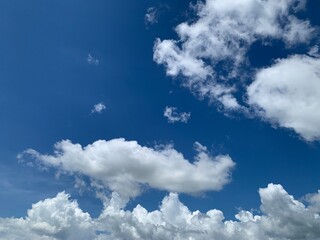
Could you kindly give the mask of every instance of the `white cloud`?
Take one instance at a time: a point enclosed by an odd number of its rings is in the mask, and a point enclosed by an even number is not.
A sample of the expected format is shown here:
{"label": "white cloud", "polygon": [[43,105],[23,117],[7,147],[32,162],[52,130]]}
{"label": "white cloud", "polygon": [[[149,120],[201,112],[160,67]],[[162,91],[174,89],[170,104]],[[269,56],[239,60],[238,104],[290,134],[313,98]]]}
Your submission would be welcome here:
{"label": "white cloud", "polygon": [[135,141],[126,141],[123,139],[114,139],[109,141],[100,140],[83,148],[80,144],[74,144],[67,140],[59,142],[55,145],[54,155],[43,155],[33,150],[28,150],[24,153],[33,156],[43,165],[47,167],[53,167],[61,171],[76,175],[81,174],[89,177],[109,190],[117,192],[125,199],[137,196],[141,191],[141,186],[149,186],[156,189],[193,194],[214,190],[220,190],[225,184],[229,183],[231,171],[235,165],[231,158],[227,155],[221,155],[214,157],[210,156],[206,149],[197,142],[196,145],[197,154],[193,163],[185,159],[182,154],[178,152],[170,146],[167,146],[162,149],[155,149],[141,146]]}
{"label": "white cloud", "polygon": [[320,57],[319,45],[318,47],[317,45],[312,47],[311,47],[308,53],[309,56],[318,57]]}
{"label": "white cloud", "polygon": [[100,102],[100,103],[94,105],[92,111],[91,109],[91,113],[101,113],[104,109],[105,111],[106,107],[104,103]]}
{"label": "white cloud", "polygon": [[98,66],[96,65],[99,65],[100,62],[99,59],[98,59],[94,57],[89,53],[87,57],[87,60],[88,64],[94,65]]}
{"label": "white cloud", "polygon": [[320,81],[320,59],[303,55],[294,55],[286,59],[279,59],[270,67],[259,70],[253,83],[247,89],[249,104],[256,106],[256,111],[264,118],[282,127],[291,128],[303,137],[307,141],[320,140]]}
{"label": "white cloud", "polygon": [[242,72],[242,67],[246,65],[248,60],[246,55],[252,43],[258,40],[269,42],[270,40],[275,39],[284,41],[288,47],[300,43],[307,43],[313,35],[315,29],[311,27],[309,21],[304,21],[297,18],[293,15],[296,11],[303,9],[305,1],[301,0],[240,0],[236,1],[230,0],[208,0],[203,3],[198,3],[197,8],[198,20],[190,23],[190,21],[179,24],[176,28],[179,38],[178,40],[157,40],[154,47],[154,60],[159,64],[164,64],[168,75],[175,77],[179,75],[183,76],[182,84],[201,98],[207,97],[212,101],[220,103],[227,110],[237,110],[242,109],[233,94],[237,89],[237,86],[232,84],[229,80],[241,78]]}
{"label": "white cloud", "polygon": [[319,206],[318,193],[307,195],[312,200],[306,205],[296,200],[284,190],[281,185],[269,184],[267,188],[259,190],[261,201],[261,215],[255,215],[247,211],[240,211],[236,216],[236,221],[224,219],[223,211],[212,209],[204,213],[197,211],[191,212],[179,199],[177,193],[171,193],[163,199],[159,210],[149,212],[139,204],[131,211],[124,211],[117,206],[118,198],[116,194],[105,203],[105,207],[99,218],[93,219],[79,208],[76,202],[68,200],[69,196],[64,193],[60,193],[55,197],[33,205],[25,219],[20,218],[0,219],[0,236],[6,239],[80,239],[106,239],[110,240],[131,239],[159,240],[168,239],[179,240],[183,239],[202,240],[210,240],[214,239],[225,240],[314,240],[320,239],[320,209],[313,206]]}
{"label": "white cloud", "polygon": [[308,141],[320,140],[319,85],[319,49],[317,45],[309,49],[308,56],[290,56],[286,59],[279,60],[271,67],[266,67],[259,70],[254,83],[247,87],[248,102],[249,106],[241,105],[235,96],[244,100],[244,93],[236,93],[241,88],[246,87],[242,77],[248,78],[252,70],[248,61],[247,54],[252,44],[257,41],[272,45],[272,40],[279,40],[284,42],[287,48],[301,44],[308,45],[311,39],[319,33],[319,28],[313,27],[308,20],[301,20],[294,15],[305,8],[306,0],[207,0],[196,5],[197,20],[183,22],[177,26],[178,40],[156,40],[154,47],[154,60],[159,64],[163,64],[166,68],[167,75],[174,77],[181,76],[182,85],[187,88],[201,99],[208,98],[210,102],[217,103],[218,109],[225,111],[233,110],[249,114],[253,105],[253,112],[259,114],[262,118],[279,126],[292,129]]}
{"label": "white cloud", "polygon": [[158,21],[158,12],[157,8],[153,7],[149,7],[151,8],[148,8],[146,13],[145,16],[145,23],[148,24],[152,24],[150,25],[157,23]]}
{"label": "white cloud", "polygon": [[65,239],[69,240],[78,239],[91,239],[95,236],[94,223],[88,213],[84,213],[79,207],[76,201],[70,201],[68,194],[61,192],[56,197],[42,201],[32,205],[32,207],[25,218],[20,218],[0,219],[0,238],[9,240],[14,239],[32,239],[36,240],[53,239]]}
{"label": "white cloud", "polygon": [[318,193],[311,194],[307,194],[305,198],[305,199],[310,205],[311,210],[316,212],[320,212],[320,191],[319,189]]}
{"label": "white cloud", "polygon": [[110,210],[105,218],[113,230],[110,231],[115,239],[183,239],[204,240],[208,239],[237,240],[290,240],[294,239],[307,240],[315,240],[320,238],[320,220],[319,211],[313,211],[312,205],[306,206],[292,197],[279,185],[269,184],[267,188],[259,190],[262,204],[261,207],[262,215],[254,215],[250,212],[246,211],[240,211],[236,216],[237,221],[225,220],[222,212],[215,209],[210,210],[206,213],[202,213],[198,211],[191,212],[188,208],[179,201],[177,194],[172,193],[162,201],[159,211],[150,212],[138,205],[132,212],[126,211],[118,211]]}
{"label": "white cloud", "polygon": [[191,113],[189,112],[178,112],[177,108],[176,107],[172,107],[166,106],[165,110],[164,111],[164,115],[168,120],[169,123],[173,123],[178,122],[187,123],[191,116]]}

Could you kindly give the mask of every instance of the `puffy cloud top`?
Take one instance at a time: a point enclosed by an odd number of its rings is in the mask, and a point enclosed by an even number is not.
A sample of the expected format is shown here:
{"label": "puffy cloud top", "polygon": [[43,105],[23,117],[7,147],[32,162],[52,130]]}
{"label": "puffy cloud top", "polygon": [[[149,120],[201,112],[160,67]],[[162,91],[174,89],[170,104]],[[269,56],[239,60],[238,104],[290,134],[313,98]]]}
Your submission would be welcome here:
{"label": "puffy cloud top", "polygon": [[286,59],[280,59],[275,64],[270,67],[265,68],[258,71],[255,81],[247,89],[249,103],[257,107],[256,111],[264,118],[284,127],[293,129],[305,139],[311,141],[320,139],[320,63],[320,59],[303,55],[294,55]]}
{"label": "puffy cloud top", "polygon": [[68,194],[60,193],[54,198],[45,200],[33,205],[26,218],[22,219],[13,218],[9,219],[0,219],[0,236],[6,239],[46,239],[50,240],[65,239],[80,239],[112,240],[129,239],[162,240],[167,239],[180,240],[184,239],[201,240],[210,240],[214,239],[225,240],[314,240],[320,239],[320,214],[319,207],[319,193],[307,195],[306,199],[310,199],[308,206],[296,200],[284,190],[281,185],[269,184],[268,187],[259,190],[261,201],[261,215],[255,215],[248,211],[240,211],[236,216],[236,221],[224,219],[224,215],[220,210],[212,209],[204,213],[197,211],[191,212],[179,199],[178,194],[171,193],[163,199],[159,210],[149,212],[143,207],[139,205],[131,211],[126,211],[117,207],[118,198],[116,194],[105,204],[105,208],[98,218],[92,219],[78,207],[77,203],[68,199]]}
{"label": "puffy cloud top", "polygon": [[[242,112],[248,115],[252,113],[279,126],[292,129],[306,140],[311,141],[319,140],[320,136],[319,93],[319,46],[308,46],[312,39],[319,34],[319,28],[312,26],[308,20],[299,19],[295,14],[305,8],[306,0],[207,0],[196,5],[197,20],[184,22],[175,27],[179,40],[170,39],[164,40],[157,39],[154,48],[154,59],[157,63],[165,65],[167,74],[174,77],[182,75],[182,85],[190,89],[193,93],[201,98],[208,98],[210,102],[218,103],[219,109],[227,112],[234,111]],[[258,41],[272,45],[274,39],[285,43],[287,50],[300,44],[310,47],[309,56],[295,55],[276,60],[274,65],[258,69],[256,75],[252,73],[247,56],[248,51],[253,43]],[[255,75],[252,85],[247,86],[248,93],[240,92],[243,100],[248,95],[248,102],[241,104],[235,96],[240,85],[247,84],[242,79]]]}
{"label": "puffy cloud top", "polygon": [[55,155],[43,155],[33,150],[25,151],[43,164],[74,174],[82,174],[104,185],[107,189],[118,192],[122,196],[126,198],[136,196],[140,193],[141,185],[147,185],[154,188],[170,191],[192,194],[200,193],[206,191],[219,190],[230,181],[230,174],[235,164],[228,155],[221,155],[214,157],[209,155],[206,148],[197,143],[195,148],[198,152],[193,163],[185,159],[182,154],[178,152],[170,146],[167,146],[162,149],[155,149],[141,146],[135,141],[127,141],[123,139],[115,139],[108,141],[99,140],[83,148],[80,144],[74,144],[68,140],[58,142],[55,146]]}
{"label": "puffy cloud top", "polygon": [[7,219],[0,219],[0,239],[32,239],[36,240],[45,239],[65,239],[69,240],[76,239],[93,239],[95,235],[94,224],[89,214],[82,211],[79,207],[76,201],[69,200],[69,195],[64,192],[62,192],[52,199],[46,199],[35,204],[33,204],[31,209],[29,210],[26,218],[14,219],[15,218]]}
{"label": "puffy cloud top", "polygon": [[267,41],[274,39],[282,40],[289,46],[299,43],[307,43],[310,39],[315,31],[308,21],[300,20],[293,14],[304,7],[305,1],[299,0],[240,0],[236,1],[230,0],[208,0],[197,5],[197,10],[198,20],[191,22],[184,22],[175,27],[179,36],[179,40],[157,40],[154,49],[154,60],[159,64],[165,64],[168,75],[173,76],[181,75],[185,77],[183,81],[183,85],[202,98],[207,96],[210,100],[219,102],[228,110],[242,109],[233,94],[231,93],[235,91],[234,86],[226,81],[241,76],[241,67],[247,63],[247,59],[246,54],[252,43],[258,40]]}

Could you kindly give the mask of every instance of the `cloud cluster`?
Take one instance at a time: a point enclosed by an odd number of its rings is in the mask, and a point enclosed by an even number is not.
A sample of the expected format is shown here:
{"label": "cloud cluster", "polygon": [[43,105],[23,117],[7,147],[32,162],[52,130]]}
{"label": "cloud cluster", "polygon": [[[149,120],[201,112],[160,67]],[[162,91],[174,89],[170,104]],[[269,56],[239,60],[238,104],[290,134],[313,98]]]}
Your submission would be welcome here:
{"label": "cloud cluster", "polygon": [[[304,9],[306,0],[207,0],[196,5],[197,20],[184,22],[175,27],[179,38],[175,40],[171,39],[165,40],[157,39],[154,48],[154,61],[165,66],[167,75],[174,77],[181,76],[182,85],[187,88],[201,99],[206,98],[218,105],[220,110],[227,111],[237,111],[246,113],[253,112],[257,115],[280,126],[293,129],[305,139],[311,141],[319,139],[319,114],[317,114],[319,94],[318,88],[320,80],[318,68],[319,56],[318,46],[310,47],[309,56],[290,56],[286,59],[275,60],[275,64],[258,70],[258,75],[253,75],[247,55],[252,44],[258,41],[271,46],[274,40],[281,41],[285,43],[287,49],[303,44],[307,46],[312,38],[318,35],[318,28],[312,26],[308,20],[303,20],[296,17],[296,13]],[[253,83],[250,87],[246,86],[248,92],[236,93],[245,82],[243,78],[252,76]],[[235,94],[243,100],[249,95],[249,100],[241,105]],[[294,89],[303,83],[303,89]],[[275,100],[266,103],[267,98]],[[276,91],[279,87],[282,91]]]}
{"label": "cloud cluster", "polygon": [[259,70],[253,83],[249,86],[247,91],[249,104],[256,107],[256,111],[264,118],[281,126],[293,129],[308,141],[320,140],[320,81],[320,59],[303,55],[293,55],[286,59],[277,60],[275,64],[270,67]]}
{"label": "cloud cluster", "polygon": [[141,191],[141,187],[146,186],[163,190],[192,194],[200,193],[205,191],[220,190],[225,184],[229,183],[231,172],[235,164],[228,155],[210,156],[206,148],[198,143],[195,144],[197,153],[192,163],[185,159],[182,154],[177,151],[171,146],[155,149],[142,146],[135,141],[127,141],[123,139],[114,139],[109,141],[100,140],[83,148],[80,144],[74,144],[70,141],[66,140],[59,142],[55,145],[55,150],[53,155],[43,155],[31,149],[26,151],[25,153],[37,159],[42,165],[55,168],[60,171],[69,173],[75,175],[79,174],[89,177],[97,183],[103,185],[106,189],[117,192],[125,199],[137,196]]}
{"label": "cloud cluster", "polygon": [[181,75],[185,77],[183,84],[201,97],[206,97],[218,101],[227,109],[232,109],[239,108],[237,101],[232,95],[234,88],[225,82],[229,79],[232,79],[240,76],[240,67],[247,63],[246,54],[251,44],[258,40],[268,41],[271,39],[278,39],[284,41],[288,46],[300,43],[304,43],[308,41],[314,31],[309,22],[298,19],[292,13],[302,9],[305,1],[295,0],[269,0],[265,1],[257,0],[241,0],[237,1],[227,0],[208,0],[204,3],[199,3],[197,7],[198,20],[192,23],[186,22],[180,24],[175,28],[179,36],[179,40],[157,40],[154,49],[154,60],[159,64],[165,64],[168,75],[173,76]]}
{"label": "cloud cluster", "polygon": [[70,200],[68,195],[62,192],[52,199],[47,199],[33,205],[25,218],[0,219],[0,237],[7,239],[46,239],[50,240],[65,239],[81,239],[113,240],[128,239],[163,240],[167,239],[180,240],[184,239],[201,240],[211,239],[229,240],[318,240],[320,236],[320,211],[318,207],[320,203],[320,193],[307,195],[306,199],[310,200],[306,205],[296,200],[284,190],[281,185],[269,184],[267,188],[259,190],[261,201],[261,215],[255,215],[251,212],[242,210],[235,216],[237,220],[225,220],[222,211],[215,209],[210,210],[205,213],[198,211],[191,212],[179,199],[177,193],[171,193],[162,200],[159,210],[149,212],[139,204],[131,212],[118,208],[117,204],[118,198],[116,194],[106,202],[104,209],[98,218],[93,219],[81,210],[76,202]]}
{"label": "cloud cluster", "polygon": [[179,112],[176,107],[172,107],[166,106],[166,107],[164,111],[164,115],[168,120],[169,123],[173,123],[178,122],[187,123],[191,116],[191,113],[189,112]]}

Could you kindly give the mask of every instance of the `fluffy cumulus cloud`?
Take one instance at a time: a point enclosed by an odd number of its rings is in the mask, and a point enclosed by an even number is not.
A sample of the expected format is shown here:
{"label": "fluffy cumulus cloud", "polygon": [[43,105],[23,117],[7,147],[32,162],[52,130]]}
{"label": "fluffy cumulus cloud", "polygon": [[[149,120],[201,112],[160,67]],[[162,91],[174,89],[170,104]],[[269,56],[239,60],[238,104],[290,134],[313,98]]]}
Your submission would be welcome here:
{"label": "fluffy cumulus cloud", "polygon": [[77,239],[93,239],[95,235],[94,227],[94,223],[88,213],[84,213],[79,207],[76,201],[70,201],[68,194],[61,192],[56,197],[42,201],[32,205],[32,207],[25,218],[18,218],[0,219],[0,238],[9,240],[16,239],[32,239],[36,240],[53,239],[66,239],[70,240]]}
{"label": "fluffy cumulus cloud", "polygon": [[25,218],[0,219],[0,237],[6,239],[46,239],[50,240],[63,239],[84,239],[117,240],[124,239],[133,240],[137,239],[156,240],[172,239],[179,240],[185,239],[200,240],[213,239],[228,240],[320,240],[320,223],[319,194],[310,194],[305,198],[310,200],[306,205],[296,200],[284,190],[281,185],[269,184],[267,188],[259,190],[261,200],[260,215],[255,215],[251,212],[242,210],[235,215],[236,220],[225,220],[222,211],[213,208],[205,213],[198,211],[191,212],[179,199],[178,194],[172,192],[162,200],[159,210],[149,212],[143,207],[139,205],[130,211],[119,208],[117,203],[118,199],[116,194],[105,202],[105,206],[99,217],[92,219],[89,214],[82,211],[75,201],[69,200],[69,195],[60,192],[56,197],[42,201],[33,205]]}
{"label": "fluffy cumulus cloud", "polygon": [[164,117],[166,117],[167,118],[169,123],[173,123],[178,122],[187,123],[191,116],[191,113],[189,112],[179,112],[177,108],[175,107],[171,107],[167,106],[164,111]]}
{"label": "fluffy cumulus cloud", "polygon": [[235,164],[228,155],[210,156],[206,148],[198,143],[195,144],[197,153],[192,163],[185,159],[183,155],[170,146],[155,149],[139,145],[136,141],[127,141],[123,139],[115,139],[108,141],[99,140],[83,148],[80,144],[74,144],[68,140],[58,142],[55,146],[55,150],[53,155],[44,155],[39,153],[34,150],[27,150],[25,153],[37,159],[43,165],[49,167],[53,167],[61,171],[76,175],[80,174],[89,177],[98,184],[102,185],[107,189],[118,193],[125,199],[137,196],[141,191],[141,186],[149,186],[153,188],[182,193],[195,194],[206,191],[219,190],[230,181],[231,172]]}
{"label": "fluffy cumulus cloud", "polygon": [[213,101],[219,102],[223,105],[225,109],[232,110],[241,108],[233,94],[236,89],[228,80],[241,77],[241,67],[247,64],[246,54],[252,43],[258,40],[267,41],[275,39],[284,41],[288,47],[300,43],[307,43],[315,30],[308,21],[300,20],[293,14],[304,7],[305,1],[301,0],[241,0],[237,1],[229,0],[207,0],[203,3],[199,3],[196,7],[198,17],[197,21],[180,23],[176,28],[179,38],[178,40],[157,40],[154,47],[154,60],[159,64],[164,64],[168,75],[173,76],[183,75],[183,85],[202,98],[207,97]]}
{"label": "fluffy cumulus cloud", "polygon": [[249,104],[253,105],[262,117],[283,127],[294,129],[299,134],[308,141],[319,140],[320,136],[320,58],[303,55],[294,55],[286,59],[277,60],[273,66],[265,68],[258,71],[254,82],[249,86],[247,91]]}
{"label": "fluffy cumulus cloud", "polygon": [[[181,76],[182,85],[188,88],[201,99],[208,98],[210,102],[216,103],[220,110],[228,112],[233,111],[242,112],[246,115],[251,113],[273,123],[274,125],[292,129],[307,141],[319,140],[320,136],[319,93],[319,46],[308,46],[312,39],[319,35],[319,28],[312,26],[308,20],[299,19],[295,14],[304,9],[306,4],[306,0],[207,0],[197,4],[195,9],[197,16],[196,20],[184,22],[175,27],[179,39],[156,40],[154,48],[154,61],[165,66],[167,75],[174,77]],[[247,54],[252,44],[257,41],[272,45],[274,40],[281,41],[285,43],[287,49],[293,49],[301,44],[310,49],[306,56],[302,55],[289,56],[285,59],[278,59],[273,66],[264,67],[257,70],[257,75],[253,74]],[[252,77],[253,84],[247,87],[244,78]],[[246,102],[241,104],[238,99],[244,100],[246,94],[248,98]],[[240,91],[244,85],[248,92]]]}

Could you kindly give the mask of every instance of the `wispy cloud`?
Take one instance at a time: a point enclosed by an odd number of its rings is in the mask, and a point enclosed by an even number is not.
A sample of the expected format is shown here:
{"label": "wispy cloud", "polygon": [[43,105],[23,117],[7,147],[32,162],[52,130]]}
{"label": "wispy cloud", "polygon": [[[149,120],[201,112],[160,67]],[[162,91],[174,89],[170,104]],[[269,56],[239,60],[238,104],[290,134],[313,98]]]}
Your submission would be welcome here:
{"label": "wispy cloud", "polygon": [[316,57],[320,58],[320,51],[319,46],[316,45],[316,46],[311,47],[308,53],[309,56]]}
{"label": "wispy cloud", "polygon": [[292,129],[308,141],[320,140],[320,62],[320,58],[316,58],[304,55],[294,55],[284,59],[280,59],[273,65],[269,67],[261,69],[258,71],[254,82],[249,86],[247,91],[249,104],[255,108],[255,112],[264,119],[280,126]]}
{"label": "wispy cloud", "polygon": [[[276,0],[261,1],[255,0],[250,1],[244,0],[235,1],[231,0],[207,0],[199,3],[195,7],[198,19],[184,22],[175,27],[179,39],[156,40],[154,47],[154,61],[165,66],[167,75],[174,77],[181,76],[181,84],[201,99],[206,98],[220,110],[226,113],[235,112],[241,112],[247,115],[261,116],[266,120],[280,126],[293,129],[306,140],[311,141],[320,139],[319,126],[320,117],[316,109],[320,108],[317,103],[319,98],[319,49],[308,45],[319,33],[319,29],[315,27],[306,19],[300,19],[296,13],[305,8],[305,1],[295,0],[280,1]],[[273,41],[282,41],[287,49],[294,49],[301,44],[310,49],[309,57],[302,55],[275,60],[275,64],[271,67],[267,66],[260,69],[252,69],[247,55],[252,45],[256,42],[266,43],[272,45]],[[246,86],[245,78],[252,78],[252,86]],[[248,92],[240,90],[244,87]],[[280,87],[282,91],[276,91]],[[249,101],[245,100],[249,95]]]}
{"label": "wispy cloud", "polygon": [[147,25],[151,25],[157,23],[158,21],[158,15],[159,17],[158,9],[155,7],[151,7],[149,8],[148,8],[146,13],[145,16],[145,22]]}
{"label": "wispy cloud", "polygon": [[173,123],[178,122],[187,123],[191,116],[191,113],[189,112],[179,112],[177,108],[176,107],[172,107],[166,106],[165,110],[164,111],[164,115],[168,120],[169,123]]}
{"label": "wispy cloud", "polygon": [[92,111],[91,109],[91,113],[102,113],[102,111],[106,109],[106,107],[104,103],[102,102],[99,103],[94,105]]}
{"label": "wispy cloud", "polygon": [[182,84],[189,89],[195,94],[201,98],[207,97],[211,101],[221,104],[226,110],[237,110],[242,109],[233,93],[237,90],[237,85],[229,81],[241,78],[243,68],[247,63],[247,53],[253,43],[258,40],[267,41],[272,39],[281,40],[289,47],[296,44],[308,42],[314,32],[314,28],[310,25],[309,21],[304,21],[299,19],[292,14],[298,10],[297,6],[302,2],[297,0],[283,1],[274,0],[266,1],[248,1],[242,0],[238,1],[226,0],[207,0],[196,7],[199,18],[197,21],[188,21],[180,24],[175,28],[180,38],[177,40],[157,40],[154,47],[154,60],[159,64],[165,65],[167,74],[174,77],[180,75],[184,77]]}
{"label": "wispy cloud", "polygon": [[87,57],[87,60],[88,64],[94,65],[98,66],[96,65],[100,65],[98,64],[100,63],[98,59],[94,57],[89,53]]}

